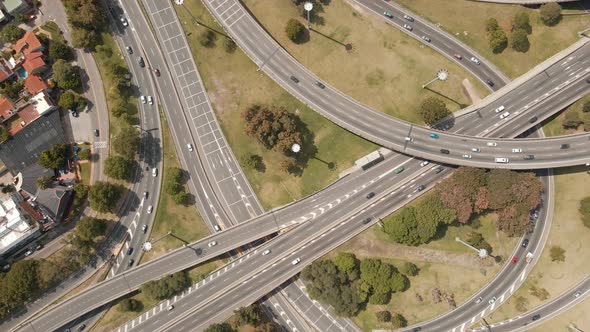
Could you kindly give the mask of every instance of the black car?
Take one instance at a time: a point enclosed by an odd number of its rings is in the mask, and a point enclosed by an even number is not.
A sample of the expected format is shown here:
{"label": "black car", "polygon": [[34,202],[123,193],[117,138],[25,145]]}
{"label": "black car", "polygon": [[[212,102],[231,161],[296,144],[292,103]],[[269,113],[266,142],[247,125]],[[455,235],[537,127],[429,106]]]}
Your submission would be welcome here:
{"label": "black car", "polygon": [[494,84],[491,80],[487,79],[489,80],[486,80],[486,83],[491,87],[495,86],[494,85]]}
{"label": "black car", "polygon": [[69,110],[73,117],[78,117],[78,114],[76,110],[75,109],[71,109]]}
{"label": "black car", "polygon": [[316,81],[315,83],[319,88],[324,89],[325,87],[325,86],[322,82]]}
{"label": "black car", "polygon": [[129,247],[127,250],[127,255],[131,255],[132,254],[134,249],[132,248],[134,247]]}
{"label": "black car", "polygon": [[539,315],[541,314],[537,314],[532,317],[532,321],[536,321],[536,320],[540,319],[541,316]]}
{"label": "black car", "polygon": [[450,151],[446,149],[440,149],[440,152],[443,154],[450,154]]}
{"label": "black car", "polygon": [[417,191],[419,191],[419,192],[425,189],[427,187],[424,185],[420,185],[417,187]]}
{"label": "black car", "polygon": [[297,77],[293,76],[290,77],[290,78],[293,82],[298,83],[299,83],[299,81]]}
{"label": "black car", "polygon": [[561,144],[560,149],[566,149],[570,148],[570,144]]}
{"label": "black car", "polygon": [[533,160],[535,159],[534,155],[526,155],[522,157],[524,158],[522,159],[527,160]]}
{"label": "black car", "polygon": [[94,134],[95,137],[99,137],[99,130],[97,129],[95,129],[93,130]]}
{"label": "black car", "polygon": [[529,240],[530,239],[524,239],[522,243],[522,247],[525,248],[528,246]]}
{"label": "black car", "polygon": [[421,331],[421,327],[417,327],[412,330],[413,332],[417,332]]}
{"label": "black car", "polygon": [[128,262],[128,266],[131,267],[134,263],[134,259],[130,259]]}
{"label": "black car", "polygon": [[369,192],[371,193],[367,194],[366,198],[369,199],[375,196],[375,193],[373,192]]}
{"label": "black car", "polygon": [[435,169],[435,173],[437,174],[443,171],[443,168],[442,167],[438,167]]}
{"label": "black car", "polygon": [[361,222],[364,224],[368,224],[372,219],[373,218],[369,217],[365,219]]}
{"label": "black car", "polygon": [[126,49],[126,50],[128,53],[129,54],[133,54],[133,48],[132,50],[131,46],[127,46]]}
{"label": "black car", "polygon": [[529,120],[529,124],[530,122],[531,124],[536,122],[536,121],[539,119],[535,116],[533,117]]}
{"label": "black car", "polygon": [[145,67],[145,63],[142,57],[140,55],[138,58],[137,56],[137,61],[141,68],[142,66],[142,68]]}
{"label": "black car", "polygon": [[81,324],[78,328],[78,331],[83,331],[86,327],[86,325],[85,324]]}

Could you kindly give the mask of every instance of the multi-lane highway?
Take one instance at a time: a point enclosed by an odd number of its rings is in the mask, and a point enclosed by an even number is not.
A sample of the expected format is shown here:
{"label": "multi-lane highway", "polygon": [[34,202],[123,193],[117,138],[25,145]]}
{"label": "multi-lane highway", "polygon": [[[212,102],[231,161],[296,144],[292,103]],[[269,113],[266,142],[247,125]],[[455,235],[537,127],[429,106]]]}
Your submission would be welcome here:
{"label": "multi-lane highway", "polygon": [[[525,169],[555,167],[584,164],[589,161],[588,151],[579,149],[585,147],[590,134],[575,137],[547,138],[547,142],[520,140],[504,140],[492,149],[488,149],[488,140],[465,133],[455,134],[451,131],[438,131],[404,122],[373,110],[338,91],[325,82],[318,84],[322,80],[304,67],[277,43],[256,21],[238,0],[210,0],[204,2],[213,15],[242,49],[260,68],[286,90],[303,101],[316,111],[337,124],[360,136],[393,150],[439,162],[478,167]],[[480,108],[477,113],[493,113],[491,120],[496,127],[503,123],[510,123],[522,118],[525,110],[539,109],[542,104],[552,100],[575,100],[590,90],[586,80],[590,75],[590,59],[586,56],[590,51],[590,45],[586,44],[567,58],[572,58],[565,67],[558,63],[512,90],[513,104],[506,103],[506,95]],[[535,114],[525,119],[535,124],[559,110],[548,109],[542,114]],[[513,156],[512,149],[523,149],[535,158],[525,160],[522,154]],[[572,148],[566,151],[560,147],[566,143]],[[500,112],[494,113],[501,106],[506,108]],[[497,163],[495,158],[506,158]],[[471,149],[480,149],[476,154]],[[514,98],[519,93],[518,99]]]}

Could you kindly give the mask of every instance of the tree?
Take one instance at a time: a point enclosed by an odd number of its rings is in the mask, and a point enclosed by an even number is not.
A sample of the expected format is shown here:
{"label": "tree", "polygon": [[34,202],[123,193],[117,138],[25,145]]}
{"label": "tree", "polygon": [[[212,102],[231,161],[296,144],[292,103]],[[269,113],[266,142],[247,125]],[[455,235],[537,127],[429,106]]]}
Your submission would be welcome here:
{"label": "tree", "polygon": [[299,21],[295,19],[290,19],[287,23],[285,30],[289,39],[294,42],[296,43],[300,43],[302,42],[305,35],[305,31],[306,29],[304,25]]}
{"label": "tree", "polygon": [[259,309],[257,305],[252,305],[245,307],[241,307],[233,312],[236,317],[237,323],[240,325],[247,325],[245,324],[256,326],[260,324],[262,320],[262,316]]}
{"label": "tree", "polygon": [[379,311],[374,314],[379,322],[390,322],[392,317],[391,313],[388,311]]}
{"label": "tree", "polygon": [[24,83],[22,79],[20,79],[16,81],[9,81],[9,80],[1,83],[0,86],[0,94],[14,101],[18,100],[20,96],[19,96],[24,87]]}
{"label": "tree", "polygon": [[190,286],[190,279],[185,271],[181,271],[164,277],[158,280],[150,281],[142,285],[140,289],[146,296],[154,300],[161,300],[169,297],[180,292],[189,286]]}
{"label": "tree", "polygon": [[26,23],[27,21],[27,16],[25,14],[21,13],[17,13],[14,17],[17,22],[22,23]]}
{"label": "tree", "polygon": [[583,105],[582,111],[585,113],[586,113],[590,112],[590,101],[586,102]]}
{"label": "tree", "polygon": [[500,28],[490,33],[489,37],[490,47],[492,51],[492,52],[497,54],[503,52],[503,51],[508,45],[508,39],[503,29]]}
{"label": "tree", "polygon": [[91,186],[89,192],[89,199],[91,208],[98,212],[113,212],[116,206],[118,201],[121,197],[123,193],[123,189],[121,186],[102,181],[98,181]]}
{"label": "tree", "polygon": [[5,141],[10,138],[10,135],[8,131],[4,127],[0,125],[0,143],[1,143]]}
{"label": "tree", "polygon": [[420,107],[420,113],[424,122],[428,125],[434,125],[439,121],[450,115],[451,113],[447,108],[443,101],[435,97],[429,97],[423,101]]}
{"label": "tree", "polygon": [[56,169],[63,166],[68,155],[68,146],[64,144],[56,144],[41,153],[37,162],[42,166],[46,168]]}
{"label": "tree", "polygon": [[540,18],[543,23],[548,26],[553,26],[559,23],[562,17],[561,7],[558,3],[554,2],[549,2],[541,5],[540,10]]}
{"label": "tree", "polygon": [[233,332],[235,331],[231,326],[229,323],[225,322],[221,323],[216,323],[212,324],[205,329],[204,332]]}
{"label": "tree", "polygon": [[555,245],[550,247],[550,253],[551,261],[556,262],[561,262],[565,261],[565,250],[559,246],[555,246]]}
{"label": "tree", "polygon": [[50,42],[48,54],[50,58],[54,61],[61,59],[67,62],[70,62],[74,60],[75,56],[73,49],[66,44],[58,40],[54,40]]}
{"label": "tree", "polygon": [[182,191],[178,193],[173,196],[173,199],[176,204],[183,205],[187,205],[190,203],[191,199],[191,195],[183,190],[184,191]]}
{"label": "tree", "polygon": [[0,285],[0,311],[5,315],[22,305],[26,301],[30,300],[31,298],[39,289],[38,261],[34,260],[22,260],[13,264],[9,272],[5,274]]}
{"label": "tree", "polygon": [[198,39],[200,44],[205,47],[207,48],[211,48],[215,46],[216,35],[213,31],[206,29],[201,32]]}
{"label": "tree", "polygon": [[79,4],[78,9],[76,13],[75,19],[75,23],[82,25],[90,29],[94,29],[96,27],[101,25],[104,21],[104,14],[99,5],[97,5],[95,0],[79,0]]}
{"label": "tree", "polygon": [[583,122],[580,117],[578,113],[574,111],[575,112],[567,112],[563,120],[562,125],[564,129],[577,129]]}
{"label": "tree", "polygon": [[583,198],[580,202],[580,204],[579,211],[582,216],[582,221],[585,226],[590,228],[590,196]]}
{"label": "tree", "polygon": [[97,32],[93,30],[89,30],[75,27],[72,27],[71,31],[72,43],[73,47],[78,48],[90,49],[94,49],[97,44],[98,44],[100,40],[100,36]]}
{"label": "tree", "polygon": [[139,148],[140,139],[139,132],[135,128],[128,126],[124,126],[120,131],[113,139],[113,145],[115,152],[119,154],[127,159],[134,159],[135,155]]}
{"label": "tree", "polygon": [[496,19],[492,17],[489,17],[485,22],[486,27],[486,31],[490,34],[500,28]]}
{"label": "tree", "polygon": [[76,90],[80,88],[82,83],[81,80],[81,69],[77,66],[73,66],[67,62],[62,59],[58,59],[52,66],[53,74],[53,79],[60,88],[64,90]]}
{"label": "tree", "polygon": [[415,276],[417,275],[419,271],[418,267],[414,264],[410,262],[405,262],[402,267],[402,272],[407,275],[411,276]]}
{"label": "tree", "polygon": [[278,107],[267,107],[259,105],[253,105],[248,108],[242,113],[242,117],[245,121],[245,133],[250,136],[254,137],[268,149],[273,149],[287,155],[291,153],[291,147],[295,144],[303,145],[302,122],[296,114],[288,112],[286,109]]}
{"label": "tree", "polygon": [[391,217],[384,220],[384,232],[389,235],[393,242],[409,245],[416,245],[420,244],[420,240],[415,230],[417,223],[415,209],[414,207],[405,207]]}
{"label": "tree", "polygon": [[0,32],[0,36],[5,42],[14,43],[25,35],[25,30],[11,24],[7,24]]}
{"label": "tree", "polygon": [[77,234],[82,240],[87,241],[94,241],[95,238],[105,235],[107,228],[107,224],[105,220],[93,218],[85,216],[80,219],[76,225]]}
{"label": "tree", "polygon": [[107,176],[117,179],[124,180],[130,180],[133,174],[133,168],[134,162],[123,157],[114,155],[110,155],[105,161],[105,165],[104,172]]}
{"label": "tree", "polygon": [[518,29],[518,30],[513,31],[511,37],[511,46],[513,50],[524,53],[528,51],[530,47],[530,44],[526,31],[522,29]]}
{"label": "tree", "polygon": [[37,178],[35,182],[36,186],[40,189],[43,190],[50,187],[53,182],[53,177],[48,175],[46,176],[42,176]]}
{"label": "tree", "polygon": [[77,107],[77,100],[79,97],[76,93],[71,90],[68,90],[61,95],[58,102],[58,105],[64,109],[69,110],[69,109],[73,109]]}
{"label": "tree", "polygon": [[391,326],[396,329],[398,328],[402,328],[407,326],[407,321],[405,318],[405,317],[398,313],[395,313],[392,317],[391,322]]}
{"label": "tree", "polygon": [[225,52],[230,54],[235,52],[235,51],[237,47],[236,43],[231,38],[227,37],[225,37],[223,43],[224,48]]}
{"label": "tree", "polygon": [[262,171],[263,167],[263,160],[261,156],[248,152],[247,152],[240,157],[240,161],[241,165],[247,169]]}
{"label": "tree", "polygon": [[339,252],[337,256],[332,260],[338,269],[343,272],[347,274],[349,280],[354,280],[358,279],[359,261],[354,254],[350,253],[343,252]]}
{"label": "tree", "polygon": [[142,308],[142,304],[138,300],[131,298],[126,298],[128,299],[124,299],[119,302],[119,307],[120,311],[127,312],[136,312],[141,310]]}
{"label": "tree", "polygon": [[514,32],[518,30],[524,30],[525,33],[528,34],[532,33],[532,28],[529,21],[529,16],[526,12],[522,11],[515,13],[512,20],[512,32]]}

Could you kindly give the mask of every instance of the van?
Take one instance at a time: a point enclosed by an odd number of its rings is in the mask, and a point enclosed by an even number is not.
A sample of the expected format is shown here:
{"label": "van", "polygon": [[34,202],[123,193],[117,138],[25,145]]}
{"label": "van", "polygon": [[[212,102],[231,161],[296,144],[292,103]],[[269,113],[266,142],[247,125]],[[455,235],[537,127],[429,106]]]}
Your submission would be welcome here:
{"label": "van", "polygon": [[509,163],[509,159],[505,157],[496,157],[495,160],[496,163]]}
{"label": "van", "polygon": [[158,172],[157,168],[153,168],[152,171],[152,175],[153,177],[157,177]]}
{"label": "van", "polygon": [[502,112],[505,108],[505,106],[503,105],[495,109],[495,112],[498,113]]}

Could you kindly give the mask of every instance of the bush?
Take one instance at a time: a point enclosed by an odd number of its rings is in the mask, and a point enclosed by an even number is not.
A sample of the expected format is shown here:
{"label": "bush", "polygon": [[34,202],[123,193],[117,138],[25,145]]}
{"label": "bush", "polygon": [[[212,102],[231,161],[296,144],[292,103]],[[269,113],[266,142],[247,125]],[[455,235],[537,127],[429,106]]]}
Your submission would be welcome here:
{"label": "bush", "polygon": [[511,36],[511,45],[512,49],[518,52],[524,53],[528,51],[530,47],[530,44],[526,31],[522,29],[514,30]]}
{"label": "bush", "polygon": [[583,124],[583,122],[577,112],[567,112],[562,123],[562,127],[565,129],[577,129],[579,125]]}
{"label": "bush", "polygon": [[391,321],[392,317],[391,313],[388,311],[378,311],[380,312],[376,312],[375,316],[379,322],[389,322]]}
{"label": "bush", "polygon": [[247,169],[260,171],[261,173],[264,169],[263,160],[261,156],[249,152],[247,153],[246,153],[240,157],[240,162],[243,167]]}
{"label": "bush", "polygon": [[513,17],[512,22],[512,32],[514,32],[518,30],[524,30],[526,34],[531,34],[532,32],[532,28],[530,24],[529,17],[527,13],[523,11],[521,11],[516,13]]}
{"label": "bush", "polygon": [[290,19],[287,23],[285,31],[286,31],[288,38],[292,41],[296,43],[300,43],[302,42],[305,35],[305,31],[306,29],[304,25],[299,21],[295,19]]}
{"label": "bush", "polygon": [[485,23],[486,27],[486,31],[490,34],[500,28],[496,19],[492,17],[491,17],[487,19]]}
{"label": "bush", "polygon": [[411,276],[415,276],[417,275],[419,271],[418,267],[414,264],[410,262],[405,262],[402,267],[401,271],[405,274]]}
{"label": "bush", "polygon": [[556,262],[561,262],[565,261],[565,250],[562,248],[558,246],[551,246],[550,249],[550,253],[551,261]]}
{"label": "bush", "polygon": [[213,31],[206,29],[208,30],[203,30],[199,35],[198,39],[200,44],[205,47],[207,48],[211,48],[215,46],[216,35]]}
{"label": "bush", "polygon": [[540,10],[540,18],[543,23],[548,26],[553,26],[559,23],[562,17],[561,10],[561,6],[555,2],[551,2],[541,5]]}
{"label": "bush", "polygon": [[585,226],[589,228],[590,228],[590,196],[583,198],[580,202],[580,204],[579,211],[582,216],[582,220]]}
{"label": "bush", "polygon": [[424,122],[428,125],[433,125],[451,114],[443,101],[435,97],[429,97],[423,101],[420,107],[420,113]]}
{"label": "bush", "polygon": [[237,47],[236,43],[230,38],[228,37],[226,37],[223,42],[224,50],[228,53],[234,53]]}
{"label": "bush", "polygon": [[119,307],[120,311],[127,312],[137,312],[141,310],[142,306],[141,302],[131,298],[127,298],[129,299],[124,299],[119,302]]}
{"label": "bush", "polygon": [[123,180],[130,180],[133,174],[133,170],[134,162],[120,156],[110,155],[105,161],[104,173],[108,176],[116,179]]}
{"label": "bush", "polygon": [[14,43],[19,39],[23,37],[25,33],[25,30],[11,24],[7,24],[0,32],[0,36],[5,42]]}
{"label": "bush", "polygon": [[407,321],[405,318],[405,317],[398,313],[397,313],[392,316],[391,325],[394,328],[399,328],[406,327],[407,325]]}
{"label": "bush", "polygon": [[113,212],[116,206],[118,201],[121,197],[123,193],[123,188],[118,185],[102,181],[98,181],[92,185],[89,191],[89,199],[91,208],[98,212]]}
{"label": "bush", "polygon": [[590,112],[590,100],[589,102],[585,102],[583,105],[582,110],[585,114],[586,113]]}
{"label": "bush", "polygon": [[154,300],[161,300],[169,297],[180,292],[189,286],[191,282],[190,279],[185,271],[181,271],[164,277],[158,280],[150,281],[142,285],[140,289],[146,296]]}
{"label": "bush", "polygon": [[508,39],[505,32],[501,29],[497,29],[491,33],[489,37],[490,47],[492,50],[492,52],[497,54],[503,52],[503,51],[508,45]]}

